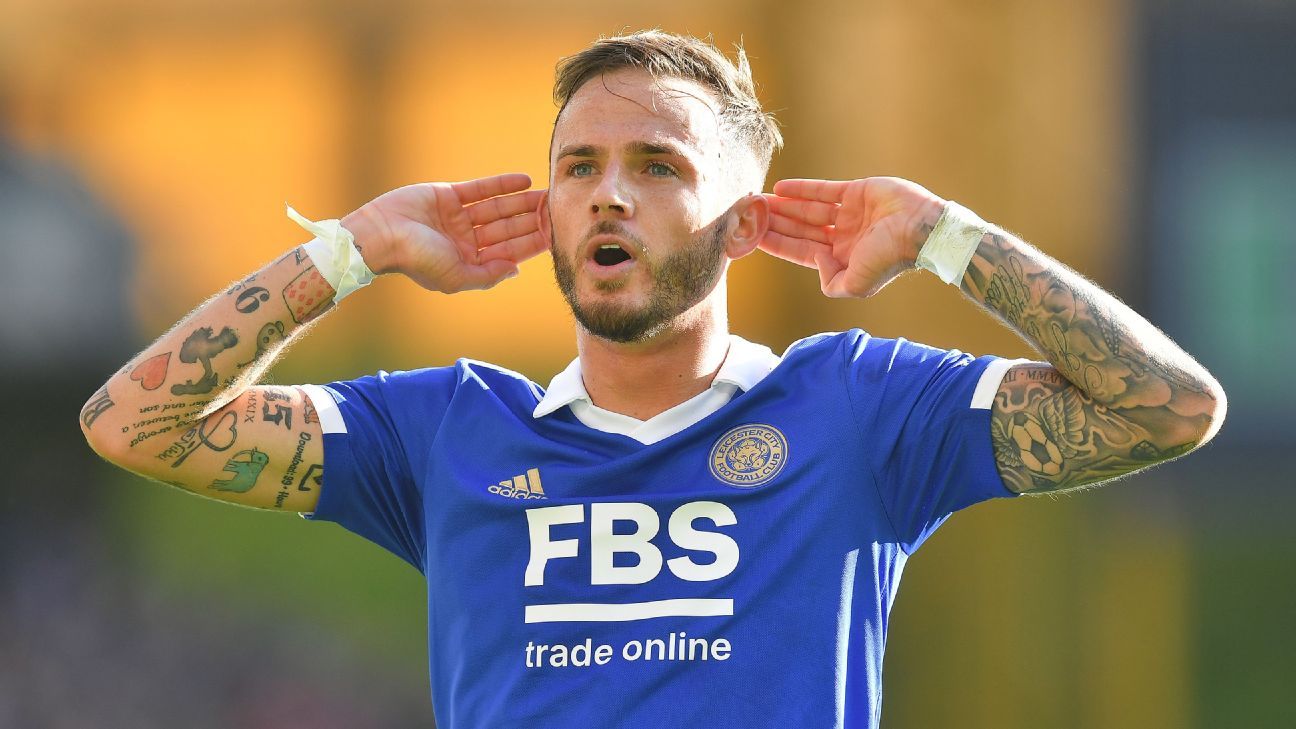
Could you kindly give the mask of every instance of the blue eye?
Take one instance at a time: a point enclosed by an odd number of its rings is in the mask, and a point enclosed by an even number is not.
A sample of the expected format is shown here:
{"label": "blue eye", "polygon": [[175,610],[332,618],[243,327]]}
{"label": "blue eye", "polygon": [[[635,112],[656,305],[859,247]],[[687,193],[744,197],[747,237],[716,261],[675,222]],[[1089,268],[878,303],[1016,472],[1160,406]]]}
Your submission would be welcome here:
{"label": "blue eye", "polygon": [[578,162],[571,165],[568,170],[569,174],[576,177],[581,177],[588,176],[593,173],[593,164],[589,162]]}
{"label": "blue eye", "polygon": [[653,176],[673,176],[676,174],[673,168],[664,163],[658,162],[649,163],[648,169]]}

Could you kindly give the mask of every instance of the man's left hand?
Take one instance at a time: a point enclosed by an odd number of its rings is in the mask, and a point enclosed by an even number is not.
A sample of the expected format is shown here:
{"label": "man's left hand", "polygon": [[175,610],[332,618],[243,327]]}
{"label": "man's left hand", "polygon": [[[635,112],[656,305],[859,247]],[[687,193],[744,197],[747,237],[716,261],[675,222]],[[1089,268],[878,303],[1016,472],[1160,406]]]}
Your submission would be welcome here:
{"label": "man's left hand", "polygon": [[919,249],[941,213],[945,201],[915,183],[889,176],[846,181],[791,179],[776,182],[773,194],[767,195],[771,208],[770,230],[758,246],[767,253],[819,271],[822,291],[829,297],[869,297],[906,270],[913,268]]}

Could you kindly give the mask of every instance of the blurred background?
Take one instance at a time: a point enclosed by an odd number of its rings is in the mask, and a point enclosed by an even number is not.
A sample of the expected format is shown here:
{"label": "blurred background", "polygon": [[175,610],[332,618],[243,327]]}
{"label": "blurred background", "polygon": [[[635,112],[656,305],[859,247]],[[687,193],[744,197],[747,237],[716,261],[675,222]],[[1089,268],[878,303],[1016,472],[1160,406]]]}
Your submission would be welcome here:
{"label": "blurred background", "polygon": [[[218,505],[148,483],[97,461],[75,425],[81,403],[123,361],[209,295],[304,239],[282,213],[285,200],[311,218],[338,217],[395,185],[523,171],[545,184],[553,63],[602,35],[652,26],[746,44],[765,102],[783,121],[787,144],[770,177],[907,176],[1018,232],[1142,310],[1220,377],[1231,397],[1228,425],[1205,452],[1089,494],[982,505],[954,517],[911,563],[893,614],[885,682],[884,727],[1290,727],[1296,663],[1296,540],[1286,518],[1296,504],[1296,393],[1288,371],[1296,356],[1296,247],[1290,223],[1296,196],[1296,3],[1279,0],[1000,0],[973,3],[954,0],[656,0],[636,3],[402,0],[7,0],[0,17],[0,381],[6,463],[0,482],[0,727],[429,727],[424,590],[417,572],[340,528]],[[319,382],[474,357],[513,367],[544,384],[575,355],[570,321],[543,257],[494,291],[445,297],[385,279],[328,317],[273,370],[279,383]],[[905,278],[870,301],[828,301],[818,293],[815,274],[758,254],[737,264],[730,280],[734,331],[779,350],[808,333],[854,327],[978,353],[1030,356],[1023,344],[929,275]]]}

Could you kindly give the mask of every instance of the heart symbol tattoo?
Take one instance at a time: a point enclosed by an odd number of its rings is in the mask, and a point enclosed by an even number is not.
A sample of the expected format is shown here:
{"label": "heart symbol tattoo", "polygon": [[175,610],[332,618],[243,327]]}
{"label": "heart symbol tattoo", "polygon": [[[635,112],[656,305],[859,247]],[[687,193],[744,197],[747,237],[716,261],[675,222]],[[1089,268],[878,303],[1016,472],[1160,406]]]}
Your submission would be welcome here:
{"label": "heart symbol tattoo", "polygon": [[163,384],[169,364],[170,352],[147,359],[138,365],[130,374],[130,379],[141,383],[144,390],[151,391],[157,389]]}

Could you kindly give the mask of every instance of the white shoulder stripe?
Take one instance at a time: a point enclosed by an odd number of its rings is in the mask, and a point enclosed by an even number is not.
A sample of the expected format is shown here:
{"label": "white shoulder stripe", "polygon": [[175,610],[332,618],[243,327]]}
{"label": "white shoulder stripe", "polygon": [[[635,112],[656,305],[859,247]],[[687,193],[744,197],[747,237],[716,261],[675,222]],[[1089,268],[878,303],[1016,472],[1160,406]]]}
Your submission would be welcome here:
{"label": "white shoulder stripe", "polygon": [[347,433],[345,422],[332,395],[325,389],[318,385],[300,385],[302,389],[310,399],[318,414],[323,434],[342,433]]}
{"label": "white shoulder stripe", "polygon": [[994,398],[1008,370],[1019,364],[1031,363],[1033,360],[1023,359],[997,359],[989,364],[983,372],[974,391],[970,405],[971,409],[990,409],[993,403]]}

